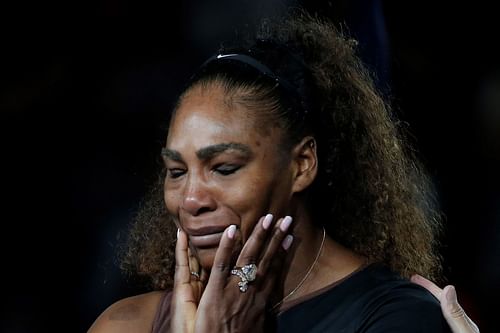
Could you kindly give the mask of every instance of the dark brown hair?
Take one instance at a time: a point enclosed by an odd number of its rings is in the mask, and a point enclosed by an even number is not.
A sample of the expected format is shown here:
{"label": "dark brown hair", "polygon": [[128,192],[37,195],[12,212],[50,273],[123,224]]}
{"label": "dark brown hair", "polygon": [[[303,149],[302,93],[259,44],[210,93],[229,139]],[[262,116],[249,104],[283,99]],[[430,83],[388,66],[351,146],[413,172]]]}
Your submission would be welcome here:
{"label": "dark brown hair", "polygon": [[[405,277],[418,273],[434,279],[440,276],[440,259],[437,249],[437,235],[440,230],[440,216],[436,208],[431,185],[421,166],[407,145],[402,128],[381,96],[377,91],[369,74],[355,53],[355,42],[341,34],[332,24],[300,12],[279,23],[266,21],[254,40],[239,43],[239,50],[251,50],[250,54],[293,85],[298,99],[286,98],[291,93],[254,69],[236,64],[217,64],[204,67],[191,81],[179,101],[193,88],[205,88],[215,85],[222,86],[233,103],[241,103],[273,125],[285,129],[288,139],[283,149],[309,134],[315,137],[318,145],[319,175],[307,194],[317,223],[323,224],[330,237],[372,261],[381,262]],[[175,225],[169,218],[164,207],[162,185],[161,180],[144,203],[130,231],[127,250],[122,259],[122,266],[126,271],[148,277],[154,289],[165,289],[172,283],[174,261]],[[222,52],[237,50],[225,47]],[[264,40],[267,50],[260,46]]]}

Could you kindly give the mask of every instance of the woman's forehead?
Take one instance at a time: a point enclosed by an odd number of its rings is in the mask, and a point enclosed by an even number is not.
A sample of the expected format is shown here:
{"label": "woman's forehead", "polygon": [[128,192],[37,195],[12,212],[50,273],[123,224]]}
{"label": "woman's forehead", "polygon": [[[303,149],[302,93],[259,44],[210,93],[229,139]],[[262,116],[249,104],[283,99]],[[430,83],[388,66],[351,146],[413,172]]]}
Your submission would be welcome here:
{"label": "woman's forehead", "polygon": [[199,126],[203,126],[203,123],[214,125],[226,130],[247,131],[251,130],[255,123],[255,116],[252,112],[239,103],[235,103],[233,97],[229,95],[221,89],[208,88],[206,89],[198,89],[187,94],[183,97],[176,111],[173,119],[171,125],[177,126],[183,124],[195,123]]}
{"label": "woman's forehead", "polygon": [[206,144],[212,144],[229,141],[234,142],[247,142],[262,141],[262,139],[255,116],[243,106],[237,103],[228,104],[222,91],[205,91],[201,93],[190,93],[183,98],[171,122],[169,130],[167,144],[172,145],[178,145],[188,141],[194,142],[198,142],[197,145]]}
{"label": "woman's forehead", "polygon": [[239,100],[237,91],[229,91],[221,84],[212,83],[196,85],[188,90],[182,97],[171,121],[166,145],[177,145],[196,141],[199,147],[203,141],[212,144],[217,144],[221,142],[241,142],[247,144],[267,144],[275,146],[283,139],[283,129],[275,122],[269,120],[273,117],[265,117],[265,106],[257,110],[253,107],[249,107]]}

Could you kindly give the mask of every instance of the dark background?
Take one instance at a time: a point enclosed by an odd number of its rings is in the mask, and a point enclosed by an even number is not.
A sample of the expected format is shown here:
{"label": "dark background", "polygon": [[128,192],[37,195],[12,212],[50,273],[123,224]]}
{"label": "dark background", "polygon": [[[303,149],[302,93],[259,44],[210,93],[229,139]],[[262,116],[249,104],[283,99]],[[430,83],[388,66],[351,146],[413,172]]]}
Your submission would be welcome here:
{"label": "dark background", "polygon": [[[125,230],[141,198],[155,178],[159,151],[165,136],[165,119],[184,80],[207,57],[217,49],[219,41],[234,36],[237,28],[252,25],[261,17],[282,12],[290,5],[298,5],[331,18],[360,40],[360,52],[367,63],[377,73],[379,86],[393,103],[401,119],[407,122],[422,158],[435,182],[446,221],[443,251],[446,276],[457,287],[461,303],[484,332],[499,331],[494,316],[500,294],[500,116],[500,55],[496,48],[499,40],[500,24],[494,10],[479,3],[463,5],[436,5],[430,1],[407,2],[373,1],[187,1],[161,4],[108,1],[66,4],[39,4],[29,7],[38,17],[2,24],[0,46],[3,59],[0,64],[0,122],[2,201],[2,332],[84,332],[105,308],[118,299],[144,290],[128,283],[117,268],[114,255],[119,233]],[[91,14],[85,19],[55,19],[50,15],[61,10],[75,14]],[[16,4],[15,12],[25,12],[24,4]]]}

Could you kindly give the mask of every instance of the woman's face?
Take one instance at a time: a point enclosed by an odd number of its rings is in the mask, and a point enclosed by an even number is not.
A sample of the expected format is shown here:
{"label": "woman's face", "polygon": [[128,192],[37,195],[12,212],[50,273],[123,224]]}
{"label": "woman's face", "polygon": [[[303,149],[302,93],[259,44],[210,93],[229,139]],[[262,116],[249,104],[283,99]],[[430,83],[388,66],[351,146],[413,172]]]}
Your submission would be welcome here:
{"label": "woman's face", "polygon": [[178,219],[181,228],[188,234],[191,247],[196,253],[202,267],[207,270],[211,268],[218,244],[225,228],[232,224],[236,225],[240,231],[236,253],[248,238],[259,218],[267,213],[271,213],[278,217],[288,213],[291,198],[292,174],[287,152],[281,151],[281,129],[277,128],[267,130],[259,128],[259,124],[249,110],[240,105],[227,103],[223,91],[216,87],[202,89],[195,87],[182,101],[170,125],[166,146],[165,162],[167,170],[164,197],[168,212]]}

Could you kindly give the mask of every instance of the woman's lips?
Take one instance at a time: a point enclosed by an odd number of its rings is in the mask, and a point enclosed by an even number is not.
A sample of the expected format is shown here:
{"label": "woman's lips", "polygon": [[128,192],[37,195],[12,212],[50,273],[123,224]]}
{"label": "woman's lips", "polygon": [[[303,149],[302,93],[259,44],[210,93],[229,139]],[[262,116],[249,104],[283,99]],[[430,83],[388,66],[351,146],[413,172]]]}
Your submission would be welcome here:
{"label": "woman's lips", "polygon": [[192,245],[198,248],[207,248],[216,247],[218,246],[223,234],[223,232],[217,232],[219,233],[215,233],[197,236],[189,235],[189,239]]}
{"label": "woman's lips", "polygon": [[192,245],[198,248],[206,248],[217,247],[222,237],[223,233],[227,226],[205,226],[203,227],[194,229],[188,228],[185,230],[189,236],[189,239]]}

